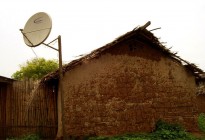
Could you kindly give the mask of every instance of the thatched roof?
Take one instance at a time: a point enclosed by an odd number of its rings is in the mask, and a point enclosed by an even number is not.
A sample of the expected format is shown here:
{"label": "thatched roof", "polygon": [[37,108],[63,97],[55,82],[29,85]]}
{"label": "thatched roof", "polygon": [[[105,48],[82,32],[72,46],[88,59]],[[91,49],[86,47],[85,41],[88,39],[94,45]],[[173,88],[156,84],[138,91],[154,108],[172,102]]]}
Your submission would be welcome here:
{"label": "thatched roof", "polygon": [[9,78],[1,76],[0,77],[0,83],[5,83],[10,84],[14,81],[16,80]]}
{"label": "thatched roof", "polygon": [[[187,68],[195,75],[196,79],[198,79],[203,78],[199,75],[202,75],[204,72],[194,64],[187,62],[189,61],[184,60],[178,56],[177,57],[177,53],[174,53],[170,51],[171,50],[167,48],[158,40],[159,39],[152,34],[154,33],[152,33],[145,28],[150,25],[150,22],[148,22],[143,26],[134,28],[134,29],[119,37],[113,41],[93,51],[89,54],[82,57],[78,59],[74,60],[67,64],[63,66],[63,73],[64,73],[74,68],[74,67],[83,63],[86,61],[92,60],[94,58],[98,57],[104,52],[108,49],[114,46],[119,43],[124,41],[134,36],[139,36],[145,40],[150,43],[158,49],[173,59],[177,61]],[[49,74],[42,78],[41,83],[52,80],[57,80],[59,77],[59,72],[57,69],[56,71]]]}

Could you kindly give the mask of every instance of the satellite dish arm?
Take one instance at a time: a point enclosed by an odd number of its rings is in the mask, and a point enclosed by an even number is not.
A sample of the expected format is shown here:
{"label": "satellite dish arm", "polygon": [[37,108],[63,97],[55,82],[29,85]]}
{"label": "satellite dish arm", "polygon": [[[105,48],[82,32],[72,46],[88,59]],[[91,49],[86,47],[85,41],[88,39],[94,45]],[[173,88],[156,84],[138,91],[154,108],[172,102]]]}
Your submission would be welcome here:
{"label": "satellite dish arm", "polygon": [[57,38],[48,43],[47,44],[43,43],[42,44],[48,47],[57,51],[58,51],[60,50],[55,48],[51,46],[50,45],[50,44],[57,40],[59,40],[59,37],[57,37]]}
{"label": "satellite dish arm", "polygon": [[57,50],[55,51],[59,51],[60,50],[53,47],[49,45],[60,38],[58,36],[57,38],[46,44],[45,43],[41,43],[44,45],[51,48],[52,49]]}
{"label": "satellite dish arm", "polygon": [[44,45],[48,47],[57,51],[59,51],[59,50],[53,47],[48,44],[42,43]]}
{"label": "satellite dish arm", "polygon": [[23,29],[20,29],[20,30],[23,35],[28,41],[33,47],[33,45],[32,43],[25,34],[24,32],[23,34]]}

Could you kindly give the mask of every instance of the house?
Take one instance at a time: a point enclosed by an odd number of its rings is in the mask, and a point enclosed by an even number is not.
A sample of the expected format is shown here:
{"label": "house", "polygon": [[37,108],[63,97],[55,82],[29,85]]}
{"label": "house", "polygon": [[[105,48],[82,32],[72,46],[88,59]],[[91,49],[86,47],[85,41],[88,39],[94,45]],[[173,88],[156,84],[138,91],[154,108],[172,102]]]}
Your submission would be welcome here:
{"label": "house", "polygon": [[0,76],[0,127],[1,125],[0,130],[0,139],[6,134],[5,130],[6,122],[6,99],[7,95],[11,92],[11,87],[14,80],[6,77]]}
{"label": "house", "polygon": [[[184,60],[161,44],[157,37],[154,36],[152,32],[147,30],[148,23],[129,32],[121,36],[112,42],[102,47],[79,59],[73,61],[68,64],[64,65],[63,70],[64,75],[63,80],[64,102],[64,128],[66,136],[97,135],[114,135],[137,132],[149,132],[153,130],[156,122],[160,119],[170,122],[180,123],[189,131],[197,131],[197,116],[203,110],[198,108],[197,100],[197,89],[198,85],[203,79],[202,77],[203,71],[195,66],[195,65]],[[54,81],[58,81],[59,77],[58,70],[42,78],[42,83]]]}

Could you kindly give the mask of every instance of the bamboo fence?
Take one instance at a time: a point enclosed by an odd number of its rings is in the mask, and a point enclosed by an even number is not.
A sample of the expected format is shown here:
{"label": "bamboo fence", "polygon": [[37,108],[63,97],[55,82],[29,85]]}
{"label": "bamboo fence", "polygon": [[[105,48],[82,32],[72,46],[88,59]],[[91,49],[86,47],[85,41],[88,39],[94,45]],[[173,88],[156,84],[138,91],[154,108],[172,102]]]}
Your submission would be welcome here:
{"label": "bamboo fence", "polygon": [[57,87],[52,84],[36,85],[39,83],[32,80],[25,80],[23,81],[14,81],[12,85],[8,86],[4,86],[4,88],[0,88],[0,139],[4,139],[10,137],[17,137],[22,135],[31,134],[37,134],[44,138],[54,138],[56,134],[57,128]]}

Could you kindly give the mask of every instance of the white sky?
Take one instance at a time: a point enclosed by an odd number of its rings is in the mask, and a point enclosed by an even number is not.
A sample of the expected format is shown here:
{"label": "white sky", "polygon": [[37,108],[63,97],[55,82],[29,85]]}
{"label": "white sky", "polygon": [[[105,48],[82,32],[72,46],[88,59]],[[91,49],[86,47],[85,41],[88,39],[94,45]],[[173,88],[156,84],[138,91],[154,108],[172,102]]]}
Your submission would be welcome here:
{"label": "white sky", "polygon": [[[194,63],[202,69],[205,70],[205,34],[205,0],[131,0],[48,0],[17,0],[6,0],[1,2],[0,7],[0,75],[3,76],[9,77],[20,68],[18,66],[35,57],[35,55],[31,48],[27,47],[24,43],[22,35],[19,29],[23,29],[28,19],[37,12],[46,12],[52,17],[52,30],[50,35],[45,42],[49,42],[56,38],[60,34],[62,37],[63,61],[67,62],[77,58],[76,56],[87,53],[108,43],[114,40],[114,39],[140,25],[144,25],[147,21],[151,21],[151,25],[147,29],[162,28],[153,32],[155,36],[160,37],[162,42],[167,42],[166,46],[168,48],[172,47],[171,51],[176,52],[184,59]],[[39,57],[43,57],[47,59],[58,59],[58,53],[51,49],[41,45],[33,49]],[[57,43],[53,46],[57,47]]]}

